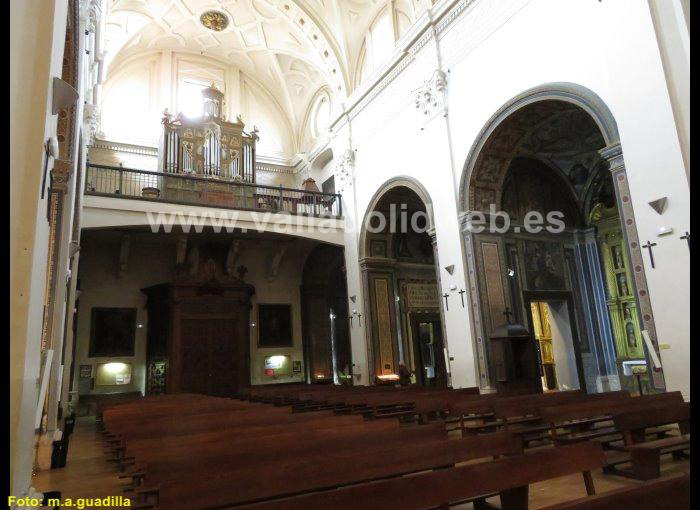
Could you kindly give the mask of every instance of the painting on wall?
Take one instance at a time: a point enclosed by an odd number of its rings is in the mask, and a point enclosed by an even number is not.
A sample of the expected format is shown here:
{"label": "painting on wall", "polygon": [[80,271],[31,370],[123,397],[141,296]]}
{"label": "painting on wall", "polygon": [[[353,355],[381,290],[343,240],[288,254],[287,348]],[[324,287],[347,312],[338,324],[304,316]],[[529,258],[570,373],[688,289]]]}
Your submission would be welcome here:
{"label": "painting on wall", "polygon": [[98,357],[133,356],[136,324],[136,308],[92,308],[91,329],[89,352],[89,357]]}
{"label": "painting on wall", "polygon": [[529,290],[565,290],[564,267],[560,244],[556,242],[546,241],[525,241],[523,244],[523,254],[526,278],[526,283]]}
{"label": "painting on wall", "polygon": [[259,335],[258,347],[293,347],[291,320],[291,305],[287,304],[259,304],[258,309]]}

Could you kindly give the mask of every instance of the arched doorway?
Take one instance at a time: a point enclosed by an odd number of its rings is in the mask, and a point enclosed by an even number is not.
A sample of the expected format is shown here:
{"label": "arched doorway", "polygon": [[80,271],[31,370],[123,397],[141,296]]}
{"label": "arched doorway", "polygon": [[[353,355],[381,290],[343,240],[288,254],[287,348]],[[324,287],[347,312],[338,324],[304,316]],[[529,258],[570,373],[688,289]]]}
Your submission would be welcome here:
{"label": "arched doorway", "polygon": [[622,154],[614,120],[599,98],[586,89],[564,84],[530,90],[505,105],[480,133],[465,164],[461,192],[462,224],[470,283],[481,384],[485,387],[496,386],[489,339],[490,333],[508,319],[524,324],[538,339],[543,389],[580,388],[590,392],[620,389],[637,390],[637,381],[632,374],[634,366],[647,366],[650,373],[643,377],[644,392],[663,388],[663,376],[649,366],[641,330],[646,329],[655,345],[655,333]]}
{"label": "arched doorway", "polygon": [[341,247],[323,244],[318,244],[307,257],[303,267],[301,292],[302,312],[302,326],[307,383],[351,384],[351,359],[348,306],[344,251]]}
{"label": "arched doorway", "polygon": [[410,383],[419,385],[444,387],[449,384],[445,354],[444,329],[440,302],[434,231],[429,196],[419,184],[411,179],[398,178],[383,186],[371,202],[363,223],[360,244],[360,263],[363,275],[369,353],[374,382],[379,384],[396,382],[400,373],[410,374]]}

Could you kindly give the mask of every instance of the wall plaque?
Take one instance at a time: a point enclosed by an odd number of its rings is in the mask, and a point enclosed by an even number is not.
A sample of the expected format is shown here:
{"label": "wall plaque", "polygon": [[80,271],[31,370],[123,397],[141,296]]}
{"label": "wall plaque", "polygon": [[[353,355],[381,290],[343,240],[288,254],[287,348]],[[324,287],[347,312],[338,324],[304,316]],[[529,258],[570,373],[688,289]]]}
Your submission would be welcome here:
{"label": "wall plaque", "polygon": [[436,283],[407,283],[405,286],[406,306],[409,308],[418,308],[422,309],[431,308],[440,308],[440,300]]}

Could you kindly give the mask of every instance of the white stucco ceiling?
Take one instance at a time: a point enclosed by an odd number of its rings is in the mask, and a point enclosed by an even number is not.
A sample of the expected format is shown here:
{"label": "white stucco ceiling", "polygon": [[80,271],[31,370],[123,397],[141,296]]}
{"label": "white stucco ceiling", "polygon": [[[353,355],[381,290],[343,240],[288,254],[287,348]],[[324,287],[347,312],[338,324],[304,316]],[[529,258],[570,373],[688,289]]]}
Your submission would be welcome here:
{"label": "white stucco ceiling", "polygon": [[[367,32],[374,19],[389,4],[389,0],[113,0],[109,3],[106,27],[106,43],[108,72],[128,60],[150,52],[166,50],[202,55],[237,67],[267,90],[284,111],[301,140],[299,132],[307,122],[309,110],[322,89],[326,89],[335,104],[352,92],[352,84],[356,84],[360,57]],[[209,10],[221,11],[229,18],[229,25],[219,33],[202,26],[200,15]],[[404,16],[406,9],[413,18],[431,0],[398,0]]]}

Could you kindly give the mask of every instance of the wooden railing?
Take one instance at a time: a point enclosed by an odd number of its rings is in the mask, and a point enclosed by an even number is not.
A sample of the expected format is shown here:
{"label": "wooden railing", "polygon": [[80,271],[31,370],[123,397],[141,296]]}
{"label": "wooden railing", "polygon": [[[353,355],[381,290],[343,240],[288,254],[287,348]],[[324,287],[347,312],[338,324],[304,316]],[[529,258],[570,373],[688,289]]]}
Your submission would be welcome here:
{"label": "wooden railing", "polygon": [[320,217],[342,217],[341,195],[328,193],[261,185],[212,177],[197,177],[178,174],[149,172],[142,170],[94,164],[88,163],[85,184],[85,194],[92,195],[155,201],[188,205],[209,206],[232,209],[279,212],[310,215]]}

